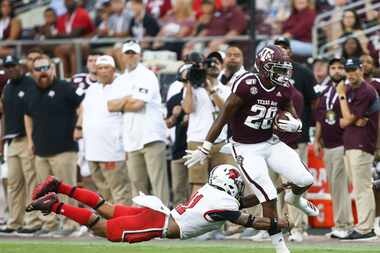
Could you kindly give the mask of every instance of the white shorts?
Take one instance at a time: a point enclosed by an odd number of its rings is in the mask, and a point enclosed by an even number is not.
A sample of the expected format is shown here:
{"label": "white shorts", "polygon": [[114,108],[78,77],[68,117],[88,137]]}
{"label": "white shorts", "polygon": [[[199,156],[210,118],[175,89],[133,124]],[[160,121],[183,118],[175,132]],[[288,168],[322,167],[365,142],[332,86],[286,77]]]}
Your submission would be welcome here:
{"label": "white shorts", "polygon": [[249,182],[247,186],[254,192],[261,203],[277,198],[277,191],[269,175],[268,169],[270,168],[290,182],[300,187],[304,187],[313,184],[313,177],[301,160],[297,152],[282,142],[277,142],[274,144],[268,142],[264,142],[255,144],[243,144],[234,142],[233,145],[233,155],[241,170],[247,182]]}

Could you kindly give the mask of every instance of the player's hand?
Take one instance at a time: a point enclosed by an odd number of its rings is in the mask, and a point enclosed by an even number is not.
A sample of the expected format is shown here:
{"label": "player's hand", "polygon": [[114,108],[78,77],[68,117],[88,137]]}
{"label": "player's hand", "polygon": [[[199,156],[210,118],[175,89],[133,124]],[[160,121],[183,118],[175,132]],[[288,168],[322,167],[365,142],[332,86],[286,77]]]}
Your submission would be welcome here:
{"label": "player's hand", "polygon": [[288,132],[301,132],[302,130],[302,123],[300,119],[298,119],[294,118],[292,114],[288,112],[286,112],[285,115],[286,115],[288,119],[279,119],[278,122],[278,128],[281,130]]}
{"label": "player's hand", "polygon": [[205,148],[201,146],[200,146],[195,150],[186,150],[186,155],[182,158],[186,160],[185,161],[184,165],[190,168],[198,163],[203,164],[205,159],[206,159],[210,152],[210,151]]}

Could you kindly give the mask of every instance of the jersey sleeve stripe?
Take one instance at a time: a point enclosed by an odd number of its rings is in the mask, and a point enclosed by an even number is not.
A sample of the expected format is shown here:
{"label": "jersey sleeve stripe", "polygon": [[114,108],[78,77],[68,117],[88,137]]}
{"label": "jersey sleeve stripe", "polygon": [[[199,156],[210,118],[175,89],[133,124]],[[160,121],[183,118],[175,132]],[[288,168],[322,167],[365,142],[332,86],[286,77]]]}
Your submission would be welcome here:
{"label": "jersey sleeve stripe", "polygon": [[240,77],[236,79],[232,86],[232,92],[235,93],[240,83],[240,81],[246,77],[253,75],[253,74],[249,72],[244,72],[246,73],[243,73]]}
{"label": "jersey sleeve stripe", "polygon": [[[244,168],[242,164],[239,164],[240,167],[244,174],[248,180],[250,182],[261,192],[264,197],[266,201],[268,201],[270,200],[268,196],[262,187],[256,182],[251,178]],[[234,146],[232,144],[233,155],[235,158],[236,161],[238,157],[238,156]]]}

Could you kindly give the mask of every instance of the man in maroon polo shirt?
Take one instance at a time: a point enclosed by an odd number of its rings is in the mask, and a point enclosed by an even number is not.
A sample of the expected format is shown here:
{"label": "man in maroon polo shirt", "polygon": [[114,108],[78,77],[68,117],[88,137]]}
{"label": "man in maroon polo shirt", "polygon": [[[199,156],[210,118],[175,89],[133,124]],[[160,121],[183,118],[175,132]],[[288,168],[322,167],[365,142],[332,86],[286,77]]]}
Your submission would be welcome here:
{"label": "man in maroon polo shirt", "polygon": [[[345,129],[343,136],[343,143],[345,150],[346,162],[346,166],[348,173],[353,185],[353,190],[358,212],[358,223],[353,231],[343,239],[350,240],[369,240],[377,238],[374,232],[375,206],[374,194],[372,188],[372,176],[371,169],[374,158],[374,154],[376,146],[379,110],[380,108],[378,95],[375,89],[368,83],[364,79],[360,61],[357,59],[348,59],[345,64],[345,68],[350,86],[346,86],[343,81],[339,82],[336,89],[339,97],[340,107],[342,115],[340,119],[340,126]],[[364,126],[358,126],[354,123],[361,118],[367,118],[368,120]]]}
{"label": "man in maroon polo shirt", "polygon": [[349,231],[353,225],[352,211],[350,197],[348,190],[348,177],[345,170],[344,163],[343,130],[338,123],[341,116],[340,106],[336,89],[337,84],[345,77],[344,62],[339,58],[333,58],[329,61],[328,68],[329,78],[330,80],[327,84],[321,95],[319,104],[316,115],[316,132],[314,145],[315,155],[320,156],[323,147],[324,158],[333,208],[334,222],[335,226],[332,230],[330,237],[335,238],[343,238],[347,236]]}

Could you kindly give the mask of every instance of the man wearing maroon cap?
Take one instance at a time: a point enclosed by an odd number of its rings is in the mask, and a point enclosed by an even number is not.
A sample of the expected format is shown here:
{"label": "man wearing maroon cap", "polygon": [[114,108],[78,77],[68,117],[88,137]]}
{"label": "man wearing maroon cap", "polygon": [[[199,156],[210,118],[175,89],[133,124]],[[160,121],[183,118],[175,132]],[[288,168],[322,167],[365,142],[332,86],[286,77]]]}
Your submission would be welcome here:
{"label": "man wearing maroon cap", "polygon": [[[374,194],[372,188],[372,178],[371,169],[374,158],[376,143],[378,123],[378,119],[380,107],[378,95],[375,89],[364,80],[361,64],[358,59],[348,59],[345,64],[345,69],[350,87],[346,87],[344,81],[340,81],[336,89],[339,97],[340,107],[342,114],[340,121],[340,126],[345,129],[343,136],[343,143],[345,150],[346,162],[346,166],[348,173],[353,185],[353,191],[358,211],[358,223],[353,231],[343,239],[352,240],[369,240],[377,238],[374,232],[375,206]],[[369,120],[362,126],[357,126],[356,123],[359,118],[366,118]]]}
{"label": "man wearing maroon cap", "polygon": [[336,89],[337,84],[345,77],[344,62],[339,58],[332,58],[329,62],[328,68],[330,81],[327,83],[326,87],[322,92],[316,115],[316,132],[314,146],[316,156],[321,156],[321,151],[323,146],[324,158],[333,207],[334,222],[335,226],[330,235],[333,238],[343,238],[348,235],[348,231],[352,228],[353,222],[351,204],[348,188],[348,177],[345,171],[344,164],[343,130],[339,125],[339,119],[341,116],[340,106]]}

